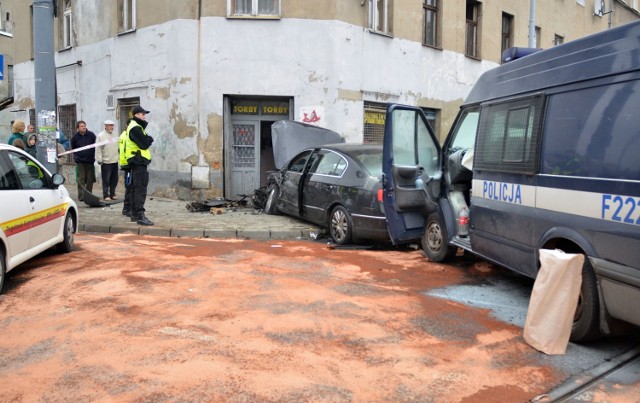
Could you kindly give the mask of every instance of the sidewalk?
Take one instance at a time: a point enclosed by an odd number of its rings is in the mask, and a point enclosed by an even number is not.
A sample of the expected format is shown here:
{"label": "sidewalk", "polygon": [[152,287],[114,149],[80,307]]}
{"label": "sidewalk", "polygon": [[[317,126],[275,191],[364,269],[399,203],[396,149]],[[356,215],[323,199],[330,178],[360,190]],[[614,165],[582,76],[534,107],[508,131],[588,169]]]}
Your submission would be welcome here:
{"label": "sidewalk", "polygon": [[[208,212],[189,212],[186,207],[189,202],[148,196],[145,206],[147,217],[154,222],[155,226],[142,226],[130,221],[129,217],[122,216],[122,202],[104,207],[91,207],[83,202],[78,201],[76,186],[71,184],[64,184],[78,205],[79,213],[78,232],[107,233],[130,233],[144,235],[179,237],[228,238],[255,239],[314,239],[321,231],[320,227],[295,218],[281,215],[268,215],[252,208],[250,200],[247,207],[227,208],[216,209],[220,214]],[[118,194],[121,201],[124,195]],[[96,183],[93,194],[97,196],[95,189]]]}

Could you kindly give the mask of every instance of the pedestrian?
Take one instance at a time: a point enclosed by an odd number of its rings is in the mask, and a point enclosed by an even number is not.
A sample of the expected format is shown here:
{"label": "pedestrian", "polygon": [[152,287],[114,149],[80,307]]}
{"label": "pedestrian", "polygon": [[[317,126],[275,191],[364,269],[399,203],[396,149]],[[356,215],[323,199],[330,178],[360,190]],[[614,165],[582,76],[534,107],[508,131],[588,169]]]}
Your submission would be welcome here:
{"label": "pedestrian", "polygon": [[24,133],[24,137],[27,138],[29,134],[35,133],[35,126],[33,124],[29,124],[27,127],[26,131]]}
{"label": "pedestrian", "polygon": [[147,134],[145,130],[147,125],[146,116],[150,112],[138,105],[133,108],[132,113],[133,117],[126,130],[125,151],[126,160],[131,172],[131,221],[135,221],[140,225],[151,225],[155,224],[146,217],[144,207],[149,179],[148,166],[151,161],[151,155],[149,148],[153,142],[153,137]]}
{"label": "pedestrian", "polygon": [[[120,134],[118,143],[119,149],[119,161],[120,169],[123,170],[124,176],[125,195],[124,196],[122,213],[124,216],[131,217],[131,172],[127,162],[126,147],[127,133],[127,129],[126,129]],[[127,128],[132,120],[130,118],[126,124]]]}
{"label": "pedestrian", "polygon": [[23,140],[19,139],[15,139],[12,145],[17,148],[22,149],[20,150],[25,150],[25,144]]}
{"label": "pedestrian", "polygon": [[69,149],[69,140],[65,135],[63,131],[57,128],[56,131],[56,135],[58,143],[62,145],[65,151]]}
{"label": "pedestrian", "polygon": [[95,157],[97,162],[101,167],[101,172],[103,195],[105,201],[117,200],[116,193],[116,188],[118,181],[118,162],[119,158],[118,145],[118,137],[114,132],[114,128],[115,122],[111,120],[104,120],[104,130],[97,135],[97,144],[108,140],[108,143],[96,147],[95,152]]}
{"label": "pedestrian", "polygon": [[21,139],[24,143],[25,139],[23,133],[25,130],[25,122],[22,120],[17,120],[13,121],[12,128],[12,135],[9,137],[8,142],[9,145],[13,145],[13,144],[16,139]]}
{"label": "pedestrian", "polygon": [[37,151],[36,153],[37,147],[36,148],[37,140],[37,135],[33,132],[31,132],[27,131],[25,135],[26,139],[25,146],[25,151],[29,153],[33,158],[37,158]]}
{"label": "pedestrian", "polygon": [[[95,159],[95,148],[84,149],[73,153],[73,158],[76,163],[77,179],[78,199],[83,202],[83,187],[90,193],[92,192],[93,184],[96,180],[94,167]],[[76,125],[77,132],[72,136],[70,143],[71,149],[76,149],[90,145],[95,144],[96,140],[95,134],[87,129],[85,121],[78,121]]]}

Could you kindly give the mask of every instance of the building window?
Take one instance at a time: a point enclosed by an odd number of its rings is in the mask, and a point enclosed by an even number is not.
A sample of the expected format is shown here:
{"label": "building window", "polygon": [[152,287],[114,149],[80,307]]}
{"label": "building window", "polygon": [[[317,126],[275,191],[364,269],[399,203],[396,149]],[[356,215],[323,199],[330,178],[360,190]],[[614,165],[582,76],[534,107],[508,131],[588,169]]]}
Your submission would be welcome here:
{"label": "building window", "polygon": [[467,0],[466,5],[466,39],[465,54],[470,57],[476,58],[480,57],[479,21],[480,11],[480,3],[473,0]]}
{"label": "building window", "polygon": [[513,46],[513,16],[505,13],[502,13],[502,39],[501,37],[502,44],[502,49],[501,54],[506,50]]}
{"label": "building window", "polygon": [[363,143],[376,144],[383,144],[384,130],[386,115],[386,105],[373,103],[365,102],[364,107],[364,130]]}
{"label": "building window", "polygon": [[70,48],[72,45],[72,17],[71,0],[63,0],[63,13],[62,41],[62,49]]}
{"label": "building window", "polygon": [[124,32],[131,31],[136,29],[136,0],[118,0],[118,10],[119,32]]}
{"label": "building window", "polygon": [[438,117],[439,111],[435,109],[427,108],[421,108],[425,114],[426,117],[429,124],[433,130],[435,135],[437,135],[438,131]]}
{"label": "building window", "polygon": [[230,17],[253,18],[281,18],[281,0],[227,0],[227,16]]}
{"label": "building window", "polygon": [[423,6],[424,10],[424,26],[423,43],[428,46],[435,47],[440,47],[440,24],[438,20],[439,15],[438,10],[438,0],[424,0]]}
{"label": "building window", "polygon": [[541,48],[541,28],[537,26],[535,28],[535,47],[539,49]]}
{"label": "building window", "polygon": [[564,37],[557,34],[555,34],[554,37],[554,43],[553,41],[554,46],[556,46],[564,43]]}
{"label": "building window", "polygon": [[71,139],[71,138],[76,131],[76,121],[77,117],[76,112],[76,104],[69,104],[67,105],[60,105],[58,108],[59,130],[65,135],[67,139]]}
{"label": "building window", "polygon": [[0,4],[0,31],[10,34],[13,32],[10,12],[4,12],[2,11],[2,7]]}
{"label": "building window", "polygon": [[392,35],[392,0],[369,0],[369,29],[373,31],[389,35]]}

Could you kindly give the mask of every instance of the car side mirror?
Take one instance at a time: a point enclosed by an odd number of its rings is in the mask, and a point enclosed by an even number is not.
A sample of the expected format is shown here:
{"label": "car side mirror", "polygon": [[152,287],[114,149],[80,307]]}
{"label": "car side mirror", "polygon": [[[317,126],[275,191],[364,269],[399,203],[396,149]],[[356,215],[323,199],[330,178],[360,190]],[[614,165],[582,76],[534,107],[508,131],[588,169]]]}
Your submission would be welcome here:
{"label": "car side mirror", "polygon": [[57,173],[54,173],[52,177],[53,184],[57,187],[65,183],[65,177]]}

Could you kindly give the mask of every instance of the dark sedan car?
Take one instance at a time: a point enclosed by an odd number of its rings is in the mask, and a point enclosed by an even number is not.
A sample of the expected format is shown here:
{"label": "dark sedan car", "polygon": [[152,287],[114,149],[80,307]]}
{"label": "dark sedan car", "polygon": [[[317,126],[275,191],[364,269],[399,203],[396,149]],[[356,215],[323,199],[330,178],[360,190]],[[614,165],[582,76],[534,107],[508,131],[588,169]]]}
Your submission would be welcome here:
{"label": "dark sedan car", "polygon": [[363,145],[342,143],[309,148],[299,152],[279,170],[270,174],[267,201],[264,210],[269,214],[282,213],[301,218],[328,228],[335,243],[340,245],[356,242],[361,239],[376,240],[388,240],[389,238],[382,202],[381,172],[382,168],[382,145]]}

